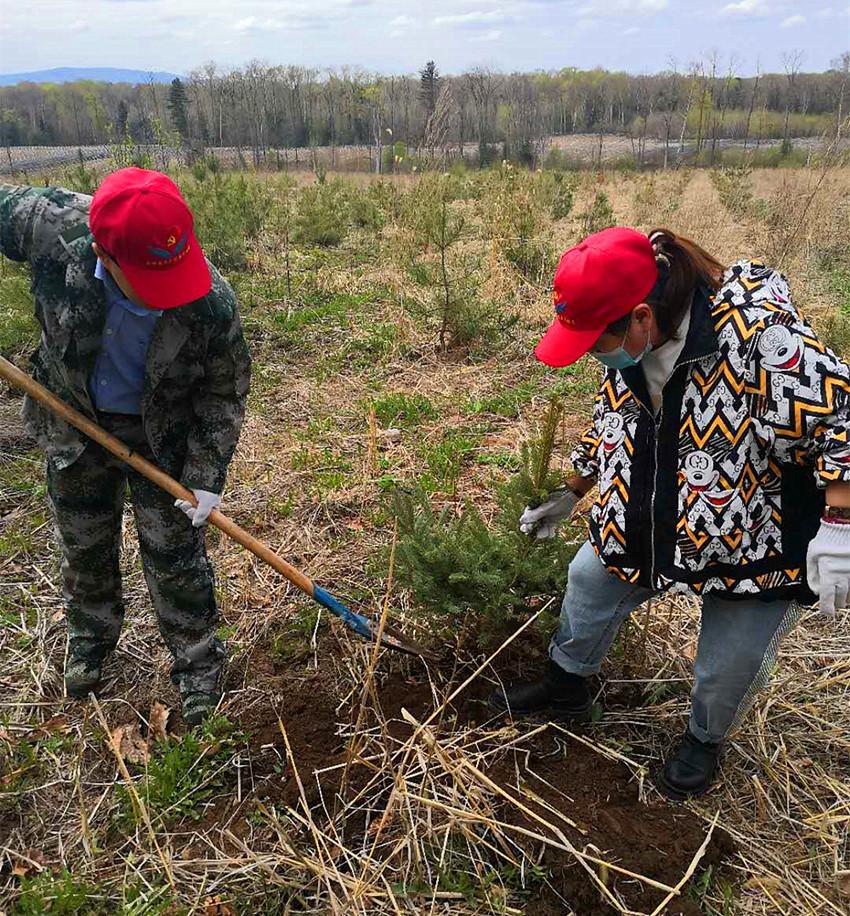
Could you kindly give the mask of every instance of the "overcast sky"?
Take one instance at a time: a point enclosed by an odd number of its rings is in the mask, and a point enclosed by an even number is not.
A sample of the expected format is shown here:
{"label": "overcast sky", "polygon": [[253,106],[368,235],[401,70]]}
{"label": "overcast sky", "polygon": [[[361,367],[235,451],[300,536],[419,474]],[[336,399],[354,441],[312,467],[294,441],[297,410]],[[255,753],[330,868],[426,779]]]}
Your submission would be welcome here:
{"label": "overcast sky", "polygon": [[508,71],[600,66],[637,73],[665,69],[673,58],[680,67],[715,49],[725,59],[733,52],[741,74],[754,73],[758,62],[765,70],[781,70],[783,51],[802,50],[804,70],[821,70],[850,46],[850,4],[825,0],[561,0],[429,0],[423,3],[399,0],[151,0],[0,0],[0,72],[19,72],[62,66],[106,66],[186,72],[209,59],[231,67],[256,58],[271,63],[296,63],[324,68],[354,65],[381,72],[410,73],[432,57],[443,72],[458,72],[480,63]]}

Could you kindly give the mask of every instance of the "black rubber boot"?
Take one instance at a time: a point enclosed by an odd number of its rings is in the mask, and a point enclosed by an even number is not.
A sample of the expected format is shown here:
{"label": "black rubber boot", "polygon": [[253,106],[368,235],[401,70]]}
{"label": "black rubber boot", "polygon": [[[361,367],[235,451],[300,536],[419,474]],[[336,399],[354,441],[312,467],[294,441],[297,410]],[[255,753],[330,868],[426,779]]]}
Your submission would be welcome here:
{"label": "black rubber boot", "polygon": [[705,743],[696,738],[691,732],[687,730],[675,753],[667,759],[663,768],[658,774],[656,780],[657,787],[662,794],[673,801],[681,801],[702,795],[709,789],[717,772],[722,745],[718,743]]}
{"label": "black rubber boot", "polygon": [[566,672],[551,660],[543,679],[532,682],[521,682],[506,688],[499,687],[489,698],[489,705],[494,711],[519,716],[543,714],[559,721],[582,722],[589,721],[591,716],[592,699],[586,678]]}

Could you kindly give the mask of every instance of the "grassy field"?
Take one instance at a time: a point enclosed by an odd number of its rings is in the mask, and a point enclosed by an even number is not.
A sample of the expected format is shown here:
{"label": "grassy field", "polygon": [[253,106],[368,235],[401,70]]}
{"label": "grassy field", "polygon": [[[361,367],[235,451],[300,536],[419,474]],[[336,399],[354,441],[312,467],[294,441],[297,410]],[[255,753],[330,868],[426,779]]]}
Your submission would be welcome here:
{"label": "grassy field", "polygon": [[[127,622],[97,705],[62,699],[64,621],[40,457],[16,417],[21,401],[7,389],[0,401],[0,909],[15,914],[434,914],[677,913],[690,914],[843,914],[850,904],[850,617],[831,624],[809,611],[786,641],[772,682],[729,746],[719,787],[699,803],[670,807],[651,788],[650,772],[684,726],[699,607],[685,596],[663,599],[640,611],[618,639],[598,685],[599,721],[573,734],[553,724],[493,721],[481,701],[499,680],[538,671],[560,596],[556,587],[523,595],[511,609],[421,601],[402,562],[409,532],[396,526],[392,494],[416,489],[448,531],[461,513],[475,513],[494,533],[507,514],[505,488],[523,467],[523,443],[539,441],[554,394],[561,406],[552,471],[567,470],[569,449],[588,417],[598,377],[591,364],[552,373],[534,362],[531,348],[551,317],[549,282],[557,254],[589,231],[613,223],[668,227],[694,238],[725,261],[758,255],[786,270],[798,305],[832,346],[850,357],[850,168],[830,161],[807,169],[672,172],[649,175],[496,172],[387,180],[229,176],[200,169],[177,176],[198,214],[199,236],[238,292],[255,362],[248,416],[224,497],[223,510],[321,583],[367,612],[386,609],[399,626],[436,649],[435,663],[373,650],[314,609],[285,581],[214,531],[209,534],[230,661],[220,714],[201,731],[187,734],[145,588],[129,514],[123,553]],[[0,260],[0,351],[20,362],[35,341],[24,271]],[[458,535],[458,566],[483,596],[489,579],[467,556],[476,549]],[[563,550],[582,538],[583,515],[565,534]]]}

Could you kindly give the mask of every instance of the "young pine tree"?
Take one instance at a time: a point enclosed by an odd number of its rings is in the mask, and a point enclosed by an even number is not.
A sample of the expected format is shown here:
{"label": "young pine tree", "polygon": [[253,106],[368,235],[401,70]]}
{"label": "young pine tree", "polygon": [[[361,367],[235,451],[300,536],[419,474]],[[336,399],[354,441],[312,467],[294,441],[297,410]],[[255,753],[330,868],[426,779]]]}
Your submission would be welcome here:
{"label": "young pine tree", "polygon": [[398,521],[396,572],[399,582],[411,592],[433,634],[485,646],[506,634],[527,608],[530,597],[556,595],[563,590],[567,567],[578,545],[562,537],[538,542],[519,531],[519,517],[526,505],[541,501],[559,482],[550,467],[561,410],[559,403],[551,403],[538,436],[523,449],[523,470],[497,490],[497,509],[490,524],[470,502],[458,513],[449,507],[436,511],[427,495],[420,490],[394,493],[391,509]]}

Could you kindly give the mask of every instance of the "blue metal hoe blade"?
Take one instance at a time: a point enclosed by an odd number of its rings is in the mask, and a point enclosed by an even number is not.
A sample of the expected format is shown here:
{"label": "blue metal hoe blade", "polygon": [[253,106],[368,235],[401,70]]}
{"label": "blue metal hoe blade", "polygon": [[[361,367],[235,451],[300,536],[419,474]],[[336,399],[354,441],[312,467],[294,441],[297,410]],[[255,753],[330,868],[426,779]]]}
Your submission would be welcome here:
{"label": "blue metal hoe blade", "polygon": [[314,584],[313,589],[313,596],[316,601],[341,619],[351,629],[366,639],[372,639],[372,628],[369,619],[352,611],[325,590]]}
{"label": "blue metal hoe blade", "polygon": [[[347,626],[359,635],[370,641],[377,641],[378,635],[378,629],[376,621],[352,611],[339,601],[331,594],[313,583],[313,598],[320,604],[342,620]],[[381,639],[381,644],[407,653],[417,655],[430,660],[435,657],[430,651],[405,637],[389,625],[385,624]]]}

